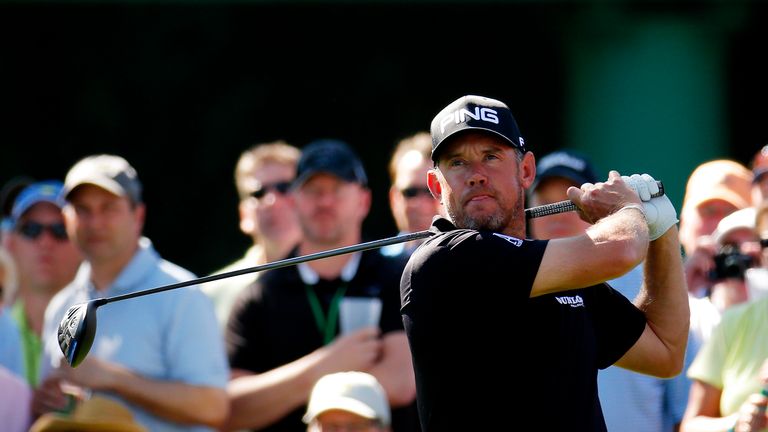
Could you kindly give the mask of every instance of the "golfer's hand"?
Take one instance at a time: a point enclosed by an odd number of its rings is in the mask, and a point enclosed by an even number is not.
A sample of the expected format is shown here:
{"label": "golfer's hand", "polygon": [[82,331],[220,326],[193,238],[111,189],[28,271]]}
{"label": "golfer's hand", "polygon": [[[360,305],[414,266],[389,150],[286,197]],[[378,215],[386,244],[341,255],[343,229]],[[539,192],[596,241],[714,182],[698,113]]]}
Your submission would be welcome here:
{"label": "golfer's hand", "polygon": [[667,196],[665,195],[654,198],[651,196],[659,192],[658,184],[654,178],[648,174],[634,174],[630,176],[623,176],[622,178],[638,195],[642,202],[645,212],[649,230],[649,239],[652,241],[657,239],[678,222],[676,210]]}
{"label": "golfer's hand", "polygon": [[585,183],[579,188],[572,187],[567,190],[568,198],[577,206],[581,218],[590,223],[594,223],[603,218],[618,211],[626,206],[631,204],[638,205],[642,205],[640,198],[624,181],[621,176],[617,171],[610,171],[607,181],[593,184],[589,183]]}

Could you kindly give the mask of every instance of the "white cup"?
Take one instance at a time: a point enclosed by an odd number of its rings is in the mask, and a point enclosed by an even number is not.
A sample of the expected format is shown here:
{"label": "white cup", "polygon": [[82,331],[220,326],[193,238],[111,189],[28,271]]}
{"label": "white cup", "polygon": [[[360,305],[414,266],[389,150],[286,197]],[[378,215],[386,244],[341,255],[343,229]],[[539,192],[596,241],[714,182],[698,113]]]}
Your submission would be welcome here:
{"label": "white cup", "polygon": [[343,297],[339,305],[340,328],[341,334],[346,334],[365,327],[378,327],[381,313],[382,305],[381,299],[376,297]]}

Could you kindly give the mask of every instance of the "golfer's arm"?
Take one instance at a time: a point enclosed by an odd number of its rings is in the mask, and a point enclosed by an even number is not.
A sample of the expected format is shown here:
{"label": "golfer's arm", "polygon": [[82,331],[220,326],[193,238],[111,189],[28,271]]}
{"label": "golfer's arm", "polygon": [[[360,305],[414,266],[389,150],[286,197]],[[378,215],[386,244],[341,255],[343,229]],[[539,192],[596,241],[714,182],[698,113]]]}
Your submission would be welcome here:
{"label": "golfer's arm", "polygon": [[228,402],[226,392],[222,389],[213,387],[197,386],[177,382],[153,380],[141,376],[124,369],[116,370],[111,390],[133,403],[140,406],[157,417],[182,424],[198,424],[216,428],[220,426],[225,421],[228,411]]}
{"label": "golfer's arm", "polygon": [[416,396],[415,377],[412,364],[412,360],[406,336],[404,331],[387,332],[383,337],[383,351],[381,360],[368,372],[375,376],[384,388],[389,398],[390,405],[394,407],[403,406],[412,403]]}
{"label": "golfer's arm", "polygon": [[636,306],[645,313],[647,322],[645,330],[638,341],[617,364],[621,366],[643,373],[661,377],[670,377],[680,373],[683,365],[689,326],[689,305],[678,236],[677,228],[673,226],[660,238],[650,243],[649,250],[644,266],[644,279],[643,288],[635,301]]}
{"label": "golfer's arm", "polygon": [[621,276],[639,264],[645,257],[648,245],[648,228],[643,214],[635,209],[625,209],[607,216],[588,229],[584,234],[572,237],[550,240],[546,249],[532,288],[531,297],[567,290],[588,287]]}

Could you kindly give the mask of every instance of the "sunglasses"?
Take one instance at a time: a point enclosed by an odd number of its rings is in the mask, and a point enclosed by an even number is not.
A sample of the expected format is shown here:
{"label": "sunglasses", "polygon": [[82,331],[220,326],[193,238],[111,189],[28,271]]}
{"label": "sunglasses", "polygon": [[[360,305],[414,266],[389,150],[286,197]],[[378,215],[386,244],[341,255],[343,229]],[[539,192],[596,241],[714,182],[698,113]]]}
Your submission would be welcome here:
{"label": "sunglasses", "polygon": [[409,199],[414,198],[421,195],[426,196],[432,197],[430,190],[426,187],[408,187],[400,191],[404,197]]}
{"label": "sunglasses", "polygon": [[21,235],[31,240],[35,240],[47,230],[54,238],[60,241],[64,241],[68,238],[64,223],[44,224],[29,221],[22,224],[17,230]]}
{"label": "sunglasses", "polygon": [[284,196],[291,188],[292,182],[288,181],[284,181],[271,184],[262,184],[261,187],[253,191],[252,191],[250,195],[258,200],[262,199],[266,194],[270,191],[276,192]]}

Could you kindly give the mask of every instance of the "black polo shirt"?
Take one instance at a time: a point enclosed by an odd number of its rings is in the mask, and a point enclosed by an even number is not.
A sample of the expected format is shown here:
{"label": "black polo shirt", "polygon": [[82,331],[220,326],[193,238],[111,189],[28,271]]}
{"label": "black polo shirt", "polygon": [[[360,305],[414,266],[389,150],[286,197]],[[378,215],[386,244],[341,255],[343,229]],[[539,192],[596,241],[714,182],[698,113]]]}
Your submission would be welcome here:
{"label": "black polo shirt", "polygon": [[474,430],[496,430],[514,425],[539,425],[539,430],[605,431],[597,390],[597,370],[613,364],[637,341],[645,326],[645,316],[625,298],[606,284],[531,299],[529,295],[548,241],[523,240],[487,231],[456,229],[447,219],[437,218],[431,229],[436,233],[413,253],[405,269],[401,283],[402,314],[413,358],[417,384],[419,415],[424,432],[470,427]]}
{"label": "black polo shirt", "polygon": [[[252,285],[243,291],[235,303],[226,331],[226,344],[231,367],[262,373],[291,362],[323,346],[323,335],[317,325],[308,299],[305,285],[300,276],[296,265],[266,272]],[[326,314],[331,301],[341,284],[346,284],[346,297],[379,297],[382,301],[382,311],[379,325],[383,333],[404,330],[400,313],[399,284],[405,259],[382,256],[377,250],[362,252],[357,272],[350,281],[320,279],[317,284],[312,286]],[[306,431],[306,425],[300,420],[306,410],[305,406],[294,411],[263,431]],[[415,405],[393,410],[393,425],[408,424],[417,426]],[[413,430],[407,427],[400,427],[404,431]],[[289,256],[296,257],[296,249]]]}

